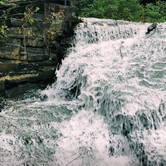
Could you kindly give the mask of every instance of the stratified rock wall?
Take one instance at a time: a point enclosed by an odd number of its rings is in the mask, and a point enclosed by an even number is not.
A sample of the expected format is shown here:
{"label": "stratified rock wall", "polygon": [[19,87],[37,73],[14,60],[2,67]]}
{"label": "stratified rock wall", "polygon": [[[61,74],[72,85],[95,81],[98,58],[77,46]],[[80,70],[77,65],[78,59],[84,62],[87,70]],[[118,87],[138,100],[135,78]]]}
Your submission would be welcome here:
{"label": "stratified rock wall", "polygon": [[78,22],[78,8],[79,0],[66,0],[66,7],[65,4],[65,0],[21,0],[12,0],[4,2],[6,3],[0,6],[0,97],[14,97],[18,93],[24,93],[19,89],[22,85],[24,88],[28,86],[32,83],[36,85],[47,84],[55,80],[55,70],[61,62],[65,55],[66,49],[70,46],[71,38],[73,34],[73,30],[75,26]]}

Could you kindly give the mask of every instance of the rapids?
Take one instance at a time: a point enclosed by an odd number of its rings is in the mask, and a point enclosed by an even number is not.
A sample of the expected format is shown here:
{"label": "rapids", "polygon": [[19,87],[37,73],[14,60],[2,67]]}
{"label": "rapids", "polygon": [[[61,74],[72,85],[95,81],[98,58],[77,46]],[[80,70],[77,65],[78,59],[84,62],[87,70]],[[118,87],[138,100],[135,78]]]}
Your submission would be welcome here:
{"label": "rapids", "polygon": [[54,84],[41,91],[27,93],[27,99],[15,102],[9,101],[7,105],[0,114],[0,165],[3,166],[166,166],[166,23],[159,24],[157,29],[146,35],[147,27],[151,24],[135,23],[131,22],[90,18],[86,19],[76,27],[72,45],[68,50],[66,57],[62,62],[61,67],[55,73],[57,79]]}

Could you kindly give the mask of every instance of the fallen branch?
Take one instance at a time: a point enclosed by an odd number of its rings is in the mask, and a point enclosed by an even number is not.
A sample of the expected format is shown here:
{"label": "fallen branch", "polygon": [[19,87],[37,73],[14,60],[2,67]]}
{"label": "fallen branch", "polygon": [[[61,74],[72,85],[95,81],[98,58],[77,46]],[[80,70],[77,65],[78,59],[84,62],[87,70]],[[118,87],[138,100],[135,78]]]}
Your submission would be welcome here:
{"label": "fallen branch", "polygon": [[67,166],[73,162],[74,161],[81,157],[83,155],[87,153],[89,151],[87,150],[86,152],[80,155],[65,165],[66,166]]}

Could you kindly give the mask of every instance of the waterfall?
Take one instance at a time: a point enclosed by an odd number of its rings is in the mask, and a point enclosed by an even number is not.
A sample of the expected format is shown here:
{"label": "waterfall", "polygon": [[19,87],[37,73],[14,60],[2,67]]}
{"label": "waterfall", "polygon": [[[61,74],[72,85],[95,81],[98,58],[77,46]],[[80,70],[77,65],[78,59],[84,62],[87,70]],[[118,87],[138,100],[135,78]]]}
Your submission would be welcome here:
{"label": "waterfall", "polygon": [[26,166],[30,165],[41,166],[162,166],[166,165],[166,55],[166,23],[159,24],[157,28],[149,34],[145,34],[150,23],[136,23],[118,20],[118,21],[106,19],[84,18],[83,22],[76,27],[71,49],[69,47],[66,57],[62,62],[61,67],[55,72],[57,79],[52,85],[41,91],[31,92],[31,96],[24,100],[15,102],[9,101],[6,107],[0,114],[0,165],[5,166]]}

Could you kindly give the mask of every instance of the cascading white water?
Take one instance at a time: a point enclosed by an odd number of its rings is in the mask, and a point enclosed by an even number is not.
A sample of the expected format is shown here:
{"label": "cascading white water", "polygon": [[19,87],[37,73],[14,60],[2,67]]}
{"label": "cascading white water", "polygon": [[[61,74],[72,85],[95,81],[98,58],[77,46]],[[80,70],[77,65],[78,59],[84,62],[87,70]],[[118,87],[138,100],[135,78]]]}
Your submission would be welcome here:
{"label": "cascading white water", "polygon": [[63,61],[60,69],[56,71],[57,81],[43,91],[37,92],[40,97],[32,97],[26,100],[13,103],[11,102],[4,111],[0,113],[0,162],[2,166],[13,165],[26,165],[85,166],[161,166],[166,164],[166,55],[166,23],[159,24],[156,30],[147,35],[145,33],[149,24],[135,23],[129,22],[88,18],[78,25],[75,31],[75,35],[73,41],[73,47],[69,48],[67,57]]}

